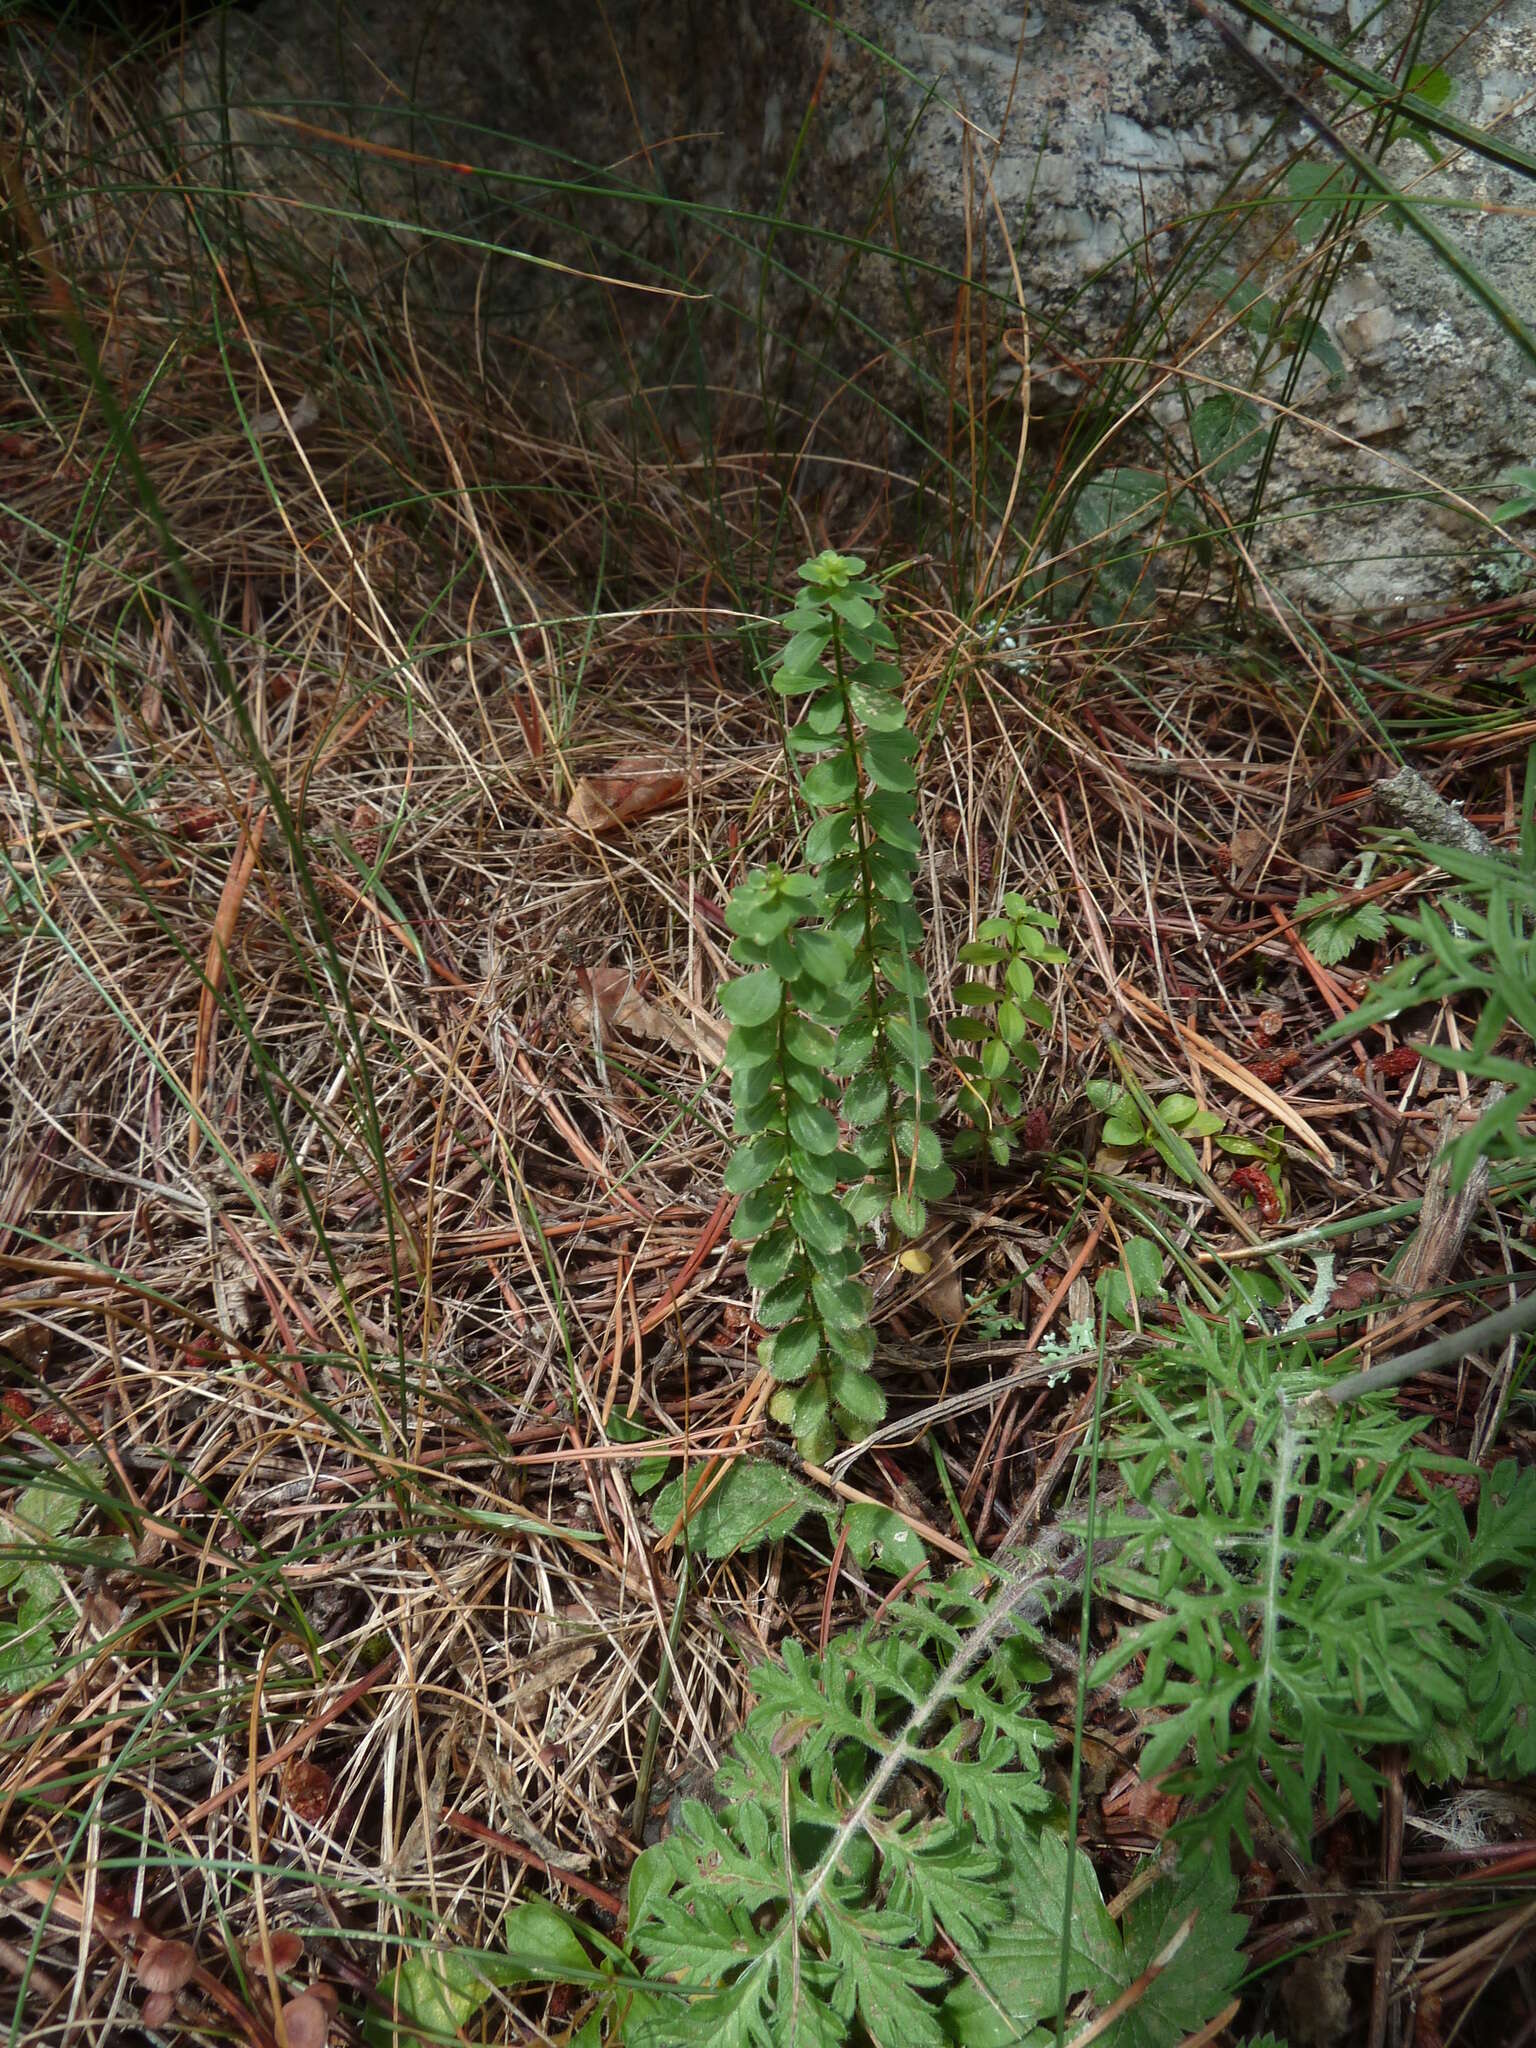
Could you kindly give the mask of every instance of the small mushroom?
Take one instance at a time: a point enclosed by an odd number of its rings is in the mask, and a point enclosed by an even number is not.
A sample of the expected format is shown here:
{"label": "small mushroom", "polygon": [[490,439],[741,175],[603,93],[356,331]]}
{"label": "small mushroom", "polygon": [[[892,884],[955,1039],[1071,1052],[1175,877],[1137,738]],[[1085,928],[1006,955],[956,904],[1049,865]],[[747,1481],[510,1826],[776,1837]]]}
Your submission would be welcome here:
{"label": "small mushroom", "polygon": [[[271,1968],[280,1975],[294,1968],[303,1955],[303,1940],[291,1930],[273,1930],[269,1937]],[[252,1975],[264,1975],[267,1965],[261,1941],[257,1938],[248,1943],[244,1951],[245,1966]]]}
{"label": "small mushroom", "polygon": [[139,1982],[151,1993],[174,1993],[182,1989],[192,1979],[197,1967],[195,1952],[189,1944],[182,1941],[151,1938],[138,1955],[135,1972]]}
{"label": "small mushroom", "polygon": [[330,2014],[325,2004],[313,1994],[305,1993],[285,2003],[282,2009],[282,2021],[289,2048],[325,2048],[330,2021]]}
{"label": "small mushroom", "polygon": [[141,2011],[141,2020],[147,2030],[157,2030],[166,2025],[175,2013],[176,1995],[172,1992],[155,1992],[145,1998]]}

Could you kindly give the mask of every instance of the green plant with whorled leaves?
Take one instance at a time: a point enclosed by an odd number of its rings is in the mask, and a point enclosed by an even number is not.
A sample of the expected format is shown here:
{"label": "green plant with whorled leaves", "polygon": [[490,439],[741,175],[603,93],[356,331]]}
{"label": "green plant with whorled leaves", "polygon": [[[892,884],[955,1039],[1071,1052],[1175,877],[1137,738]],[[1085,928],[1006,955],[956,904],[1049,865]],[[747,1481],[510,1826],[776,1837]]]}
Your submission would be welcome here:
{"label": "green plant with whorled leaves", "polygon": [[915,739],[907,727],[892,634],[877,613],[881,593],[858,559],[827,552],[802,566],[803,595],[781,623],[791,635],[770,681],[801,714],[786,734],[804,803],[813,814],[801,869],[773,866],[748,874],[726,905],[733,961],[747,971],[724,987],[720,1002],[733,1027],[726,1051],[738,1145],[725,1184],[739,1199],[733,1235],[752,1246],[747,1271],[761,1295],[762,1359],[780,1383],[771,1412],[792,1428],[803,1455],[824,1458],[837,1436],[878,1422],[885,1402],[869,1370],[874,1348],[870,1291],[861,1278],[864,1233],[887,1219],[905,1236],[925,1228],[927,1202],[954,1186],[935,1129],[922,924],[913,900],[917,854]]}
{"label": "green plant with whorled leaves", "polygon": [[975,940],[961,947],[957,958],[976,975],[985,972],[1000,975],[998,983],[976,978],[959,983],[953,991],[955,1001],[972,1014],[951,1019],[949,1033],[968,1048],[955,1057],[962,1080],[960,1108],[971,1120],[971,1128],[957,1136],[954,1154],[963,1158],[984,1149],[998,1165],[1007,1165],[1013,1146],[1012,1127],[1022,1111],[1021,1076],[1037,1072],[1041,1058],[1031,1033],[1048,1025],[1051,1013],[1035,991],[1037,965],[1062,965],[1068,956],[1048,939],[1058,920],[1033,908],[1016,892],[1006,894],[1001,915],[982,921]]}

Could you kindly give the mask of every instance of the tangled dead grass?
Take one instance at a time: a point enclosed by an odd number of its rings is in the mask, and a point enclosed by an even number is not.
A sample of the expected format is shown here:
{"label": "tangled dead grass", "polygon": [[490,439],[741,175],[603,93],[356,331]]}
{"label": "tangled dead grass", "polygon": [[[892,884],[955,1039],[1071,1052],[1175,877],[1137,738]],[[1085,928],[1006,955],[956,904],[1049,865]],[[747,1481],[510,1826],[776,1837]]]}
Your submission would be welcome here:
{"label": "tangled dead grass", "polygon": [[[485,1944],[529,1886],[618,1915],[626,1867],[678,1774],[712,1764],[741,1707],[743,1659],[871,1611],[880,1596],[844,1552],[785,1546],[684,1571],[629,1480],[638,1460],[731,1458],[765,1442],[745,1284],[719,1189],[729,1136],[714,993],[726,961],[720,909],[738,876],[793,833],[775,709],[753,674],[761,612],[826,532],[767,456],[644,451],[626,418],[572,402],[566,432],[529,428],[515,380],[410,326],[306,301],[294,277],[262,308],[220,272],[194,268],[163,204],[128,222],[117,192],[133,127],[104,84],[78,134],[28,161],[54,209],[7,343],[3,758],[7,895],[0,907],[0,1322],[9,1464],[68,1471],[91,1506],[92,1548],[63,1574],[54,1666],[6,1705],[0,1836],[32,2040],[124,2039],[138,1995],[123,1964],[147,1929],[192,1944],[183,2009],[272,2040],[274,1940],[302,1934],[320,1981],[364,2004],[403,1942]],[[1025,1171],[964,1184],[922,1277],[882,1272],[883,1372],[905,1432],[815,1483],[902,1507],[941,1554],[992,1549],[1043,1513],[1085,1421],[1084,1380],[1039,1364],[1113,1244],[1053,1164],[1082,1143],[1083,1080],[1101,1069],[1107,1019],[1151,1085],[1175,1081],[1255,1139],[1286,1120],[1290,1212],[1320,1224],[1417,1187],[1443,1104],[1390,1096],[1375,1047],[1317,1055],[1313,1035],[1352,991],[1311,956],[1290,912],[1357,844],[1375,764],[1348,698],[1155,620],[1138,640],[1042,630],[1024,668],[981,661],[930,558],[893,587],[923,755],[931,985],[1007,887],[1060,914],[1068,950]],[[48,296],[68,275],[145,472],[134,477]],[[1464,789],[1495,806],[1521,731],[1506,720],[1465,753]],[[1167,1185],[1193,1243],[1242,1247],[1203,1193]],[[1524,626],[1498,607],[1457,627],[1496,665]],[[503,1994],[505,2039],[549,2039],[560,2018]],[[1123,1765],[1132,1753],[1109,1699],[1095,1740]],[[1103,1826],[1111,1862],[1141,1841],[1146,1817]],[[1429,628],[1396,661],[1431,673],[1443,650]],[[1394,874],[1370,890],[1390,906],[1416,884]]]}

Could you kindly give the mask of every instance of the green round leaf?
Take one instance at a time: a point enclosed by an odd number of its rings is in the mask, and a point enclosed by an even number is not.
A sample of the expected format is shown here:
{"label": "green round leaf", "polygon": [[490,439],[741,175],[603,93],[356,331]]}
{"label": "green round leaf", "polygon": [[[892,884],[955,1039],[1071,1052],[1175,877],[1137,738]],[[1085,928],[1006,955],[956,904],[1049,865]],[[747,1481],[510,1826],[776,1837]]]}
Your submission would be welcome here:
{"label": "green round leaf", "polygon": [[883,1418],[887,1408],[883,1393],[870,1374],[854,1366],[839,1366],[830,1375],[830,1390],[834,1401],[854,1422],[865,1427],[876,1426]]}
{"label": "green round leaf", "polygon": [[868,1320],[871,1312],[871,1299],[868,1289],[859,1281],[851,1279],[835,1282],[816,1276],[811,1283],[816,1308],[824,1325],[849,1329],[862,1327]]}
{"label": "green round leaf", "polygon": [[749,1027],[763,1025],[778,1012],[782,1000],[783,984],[779,976],[767,968],[725,984],[719,991],[720,1007],[730,1021],[738,1026]]}
{"label": "green round leaf", "polygon": [[984,1044],[980,1057],[983,1071],[989,1079],[998,1080],[1005,1074],[1009,1065],[1009,1050],[1002,1038],[991,1038]]}
{"label": "green round leaf", "polygon": [[833,1152],[838,1146],[840,1133],[836,1118],[823,1105],[797,1100],[791,1103],[788,1114],[789,1130],[795,1145],[811,1153],[822,1154]]}
{"label": "green round leaf", "polygon": [[1017,1004],[1012,999],[1005,999],[998,1007],[996,1023],[999,1034],[1010,1047],[1018,1046],[1027,1036],[1028,1028],[1026,1021]]}
{"label": "green round leaf", "polygon": [[777,1173],[785,1158],[785,1148],[782,1136],[775,1132],[765,1132],[737,1150],[727,1167],[723,1184],[728,1193],[746,1194],[762,1186]]}
{"label": "green round leaf", "polygon": [[795,937],[795,949],[806,970],[813,979],[829,987],[836,987],[846,978],[851,963],[848,950],[841,940],[828,933],[804,929]]}
{"label": "green round leaf", "polygon": [[1027,1001],[1033,994],[1035,983],[1034,972],[1028,962],[1022,959],[1015,959],[1009,963],[1006,973],[1006,980],[1011,993],[1021,1003]]}
{"label": "green round leaf", "polygon": [[819,1328],[807,1319],[787,1324],[761,1346],[760,1355],[777,1380],[792,1381],[802,1379],[816,1362],[822,1350],[822,1340]]}
{"label": "green round leaf", "polygon": [[865,1127],[878,1121],[885,1112],[888,1096],[887,1083],[875,1070],[867,1069],[851,1078],[844,1096],[843,1112],[848,1122],[856,1127]]}
{"label": "green round leaf", "polygon": [[1105,1120],[1101,1133],[1102,1142],[1108,1146],[1125,1149],[1136,1147],[1144,1142],[1146,1133],[1140,1118],[1131,1110]]}
{"label": "green round leaf", "polygon": [[731,1224],[732,1238],[739,1242],[748,1242],[760,1235],[776,1221],[783,1204],[783,1191],[775,1182],[751,1190],[741,1198]]}
{"label": "green round leaf", "polygon": [[851,801],[858,787],[859,779],[858,765],[851,754],[844,752],[818,763],[806,772],[802,785],[806,801],[819,808],[839,807]]}
{"label": "green round leaf", "polygon": [[792,1225],[807,1245],[826,1251],[838,1251],[847,1243],[853,1227],[846,1210],[832,1197],[801,1188],[792,1197],[790,1212]]}
{"label": "green round leaf", "polygon": [[786,1227],[773,1230],[762,1236],[748,1255],[746,1269],[748,1281],[754,1288],[771,1289],[786,1277],[798,1257],[800,1248],[793,1232]]}

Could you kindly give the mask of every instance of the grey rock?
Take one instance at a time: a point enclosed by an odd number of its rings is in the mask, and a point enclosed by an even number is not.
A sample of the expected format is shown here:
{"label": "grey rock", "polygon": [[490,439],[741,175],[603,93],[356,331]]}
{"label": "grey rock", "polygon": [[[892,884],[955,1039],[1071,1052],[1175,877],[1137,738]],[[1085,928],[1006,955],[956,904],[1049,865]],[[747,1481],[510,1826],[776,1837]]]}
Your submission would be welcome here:
{"label": "grey rock", "polygon": [[[682,392],[691,379],[726,381],[752,320],[766,328],[754,367],[817,416],[814,449],[900,461],[873,399],[933,441],[962,328],[962,273],[997,295],[989,314],[994,341],[1013,294],[1002,230],[1017,251],[1033,342],[1032,399],[1042,412],[1083,394],[1082,364],[1126,347],[1182,373],[1149,411],[1171,428],[1214,387],[1254,382],[1256,346],[1217,291],[1178,284],[1152,326],[1146,309],[1178,270],[1196,215],[1254,196],[1310,137],[1293,103],[1193,10],[1166,0],[848,0],[836,29],[785,0],[704,0],[663,9],[645,0],[463,0],[426,12],[397,0],[263,0],[199,28],[161,99],[205,164],[305,231],[314,263],[336,265],[360,289],[412,292],[460,321],[478,317],[562,376],[598,371],[622,323],[640,381]],[[1290,600],[1335,614],[1445,605],[1469,570],[1471,525],[1448,537],[1424,493],[1426,478],[1491,507],[1500,470],[1535,457],[1530,361],[1416,236],[1370,205],[1354,227],[1326,307],[1321,351],[1294,365],[1270,358],[1256,389],[1280,423],[1257,556]],[[1382,163],[1535,327],[1529,180],[1451,149],[1436,166],[1412,138],[1396,141]],[[1456,88],[1448,111],[1535,150],[1536,0],[1444,0],[1416,61],[1443,60]],[[1236,217],[1224,260],[1278,300],[1302,297],[1310,258],[1272,198]],[[1293,0],[1293,19],[1390,70],[1419,7]],[[1252,29],[1247,47],[1315,106],[1322,88],[1280,40]],[[1334,107],[1331,115],[1364,147],[1370,120]],[[1235,517],[1253,466],[1222,479]]]}

